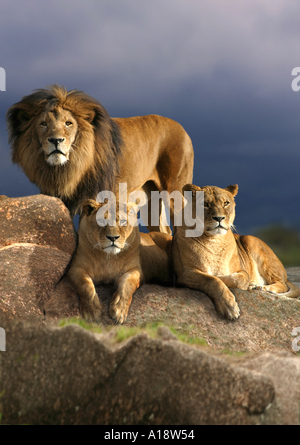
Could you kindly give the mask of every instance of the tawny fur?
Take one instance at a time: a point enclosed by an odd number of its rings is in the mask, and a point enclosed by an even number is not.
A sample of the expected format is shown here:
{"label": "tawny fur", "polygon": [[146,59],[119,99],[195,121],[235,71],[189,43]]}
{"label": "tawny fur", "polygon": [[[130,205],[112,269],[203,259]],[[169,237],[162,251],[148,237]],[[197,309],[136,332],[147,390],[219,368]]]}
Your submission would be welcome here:
{"label": "tawny fur", "polygon": [[[214,302],[217,312],[226,318],[232,320],[237,319],[241,314],[234,295],[228,288],[238,288],[246,290],[258,289],[276,294],[282,294],[290,298],[296,298],[300,296],[300,289],[288,281],[285,268],[271,249],[261,240],[252,236],[241,236],[233,233],[231,229],[235,218],[235,202],[234,198],[238,191],[238,185],[233,185],[225,189],[207,186],[202,188],[189,184],[184,187],[182,191],[204,191],[204,232],[202,236],[188,239],[185,235],[186,226],[176,227],[173,243],[173,259],[178,284],[200,290],[208,294]],[[223,219],[219,221],[215,220],[216,216]]]}
{"label": "tawny fur", "polygon": [[[110,306],[110,316],[118,323],[122,323],[126,320],[134,292],[144,283],[153,282],[165,284],[170,284],[172,276],[171,271],[171,249],[172,237],[166,234],[153,232],[148,234],[140,234],[138,226],[134,227],[129,223],[125,226],[119,226],[120,219],[117,212],[116,226],[110,226],[100,227],[96,220],[97,211],[106,204],[97,204],[94,200],[89,200],[83,204],[83,214],[79,228],[79,239],[78,248],[70,267],[68,277],[74,285],[80,298],[81,304],[81,315],[88,320],[99,322],[102,314],[102,306],[95,289],[95,285],[114,283],[117,289],[114,294]],[[128,204],[128,213],[134,208],[134,204]],[[113,242],[107,236],[116,238]]]}
{"label": "tawny fur", "polygon": [[[87,199],[96,199],[98,192],[105,190],[113,191],[117,196],[119,183],[127,183],[128,193],[142,189],[151,200],[151,191],[168,191],[181,190],[184,184],[192,181],[194,160],[194,153],[190,138],[180,124],[170,119],[155,115],[126,118],[111,118],[103,106],[97,101],[83,92],[75,90],[69,92],[62,87],[53,86],[46,89],[38,90],[12,106],[7,113],[9,140],[11,144],[13,162],[20,165],[29,179],[39,187],[41,193],[62,199],[73,215],[78,212],[80,204]],[[161,219],[158,226],[151,226],[151,214],[149,214],[149,230],[171,232],[168,227],[164,228]],[[64,153],[48,155],[56,146],[52,144],[53,139],[59,140],[66,139],[57,146]],[[171,205],[171,218],[173,218],[173,209]]]}

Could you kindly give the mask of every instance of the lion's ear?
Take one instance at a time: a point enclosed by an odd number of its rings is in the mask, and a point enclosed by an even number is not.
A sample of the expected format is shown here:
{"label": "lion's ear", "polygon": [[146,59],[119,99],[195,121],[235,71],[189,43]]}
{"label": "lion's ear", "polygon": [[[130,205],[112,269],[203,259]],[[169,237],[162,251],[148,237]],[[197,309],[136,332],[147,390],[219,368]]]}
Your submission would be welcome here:
{"label": "lion's ear", "polygon": [[234,198],[237,195],[238,191],[239,188],[237,184],[233,185],[231,185],[226,188],[225,190],[229,191],[233,196]]}
{"label": "lion's ear", "polygon": [[95,111],[91,109],[92,110],[88,110],[87,114],[86,112],[85,120],[89,122],[89,123],[93,125],[95,119],[95,115],[96,115]]}
{"label": "lion's ear", "polygon": [[89,216],[95,210],[99,209],[100,205],[95,201],[90,199],[84,202],[81,207],[81,212],[79,212],[83,215]]}
{"label": "lion's ear", "polygon": [[192,192],[192,196],[195,197],[197,191],[201,191],[202,189],[198,186],[191,184],[187,184],[183,187],[182,192],[183,196],[185,191],[190,191]]}
{"label": "lion's ear", "polygon": [[20,129],[18,128],[24,123],[28,122],[32,117],[32,116],[28,111],[24,105],[20,103],[13,105],[8,111],[6,117],[7,117],[8,127],[11,133]]}

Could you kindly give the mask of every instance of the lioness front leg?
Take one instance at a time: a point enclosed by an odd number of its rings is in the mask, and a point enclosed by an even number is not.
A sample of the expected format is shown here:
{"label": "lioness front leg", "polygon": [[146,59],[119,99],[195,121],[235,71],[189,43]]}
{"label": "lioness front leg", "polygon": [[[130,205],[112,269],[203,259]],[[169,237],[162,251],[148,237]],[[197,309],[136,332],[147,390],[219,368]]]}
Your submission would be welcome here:
{"label": "lioness front leg", "polygon": [[272,293],[275,294],[283,294],[288,292],[289,288],[284,282],[276,282],[268,285],[264,285],[260,286],[261,285],[253,286],[252,289],[257,290],[259,290]]}
{"label": "lioness front leg", "polygon": [[215,306],[217,313],[227,319],[232,320],[239,318],[240,312],[238,305],[233,294],[223,282],[218,278],[194,269],[195,270],[185,270],[181,277],[179,278],[178,283],[185,286],[204,292],[211,298]]}
{"label": "lioness front leg", "polygon": [[110,316],[118,323],[122,324],[126,320],[129,310],[134,292],[139,288],[141,281],[141,272],[138,270],[133,270],[120,277],[118,281],[118,288],[113,297],[110,307]]}
{"label": "lioness front leg", "polygon": [[69,277],[75,286],[80,299],[80,310],[82,317],[88,321],[99,323],[101,319],[102,307],[94,285],[93,281],[83,270],[77,269],[71,269],[69,273]]}
{"label": "lioness front leg", "polygon": [[244,290],[248,290],[250,283],[250,279],[248,273],[244,271],[240,271],[226,276],[218,276],[218,278],[222,280],[225,285],[229,288],[236,289],[236,288]]}

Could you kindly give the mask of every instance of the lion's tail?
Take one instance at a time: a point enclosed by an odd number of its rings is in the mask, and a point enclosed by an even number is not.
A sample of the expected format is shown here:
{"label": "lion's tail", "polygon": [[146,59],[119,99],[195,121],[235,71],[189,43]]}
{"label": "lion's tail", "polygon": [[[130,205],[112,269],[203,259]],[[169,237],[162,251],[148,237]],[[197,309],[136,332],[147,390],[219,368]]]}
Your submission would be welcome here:
{"label": "lion's tail", "polygon": [[289,281],[287,281],[287,285],[289,286],[289,291],[287,293],[283,294],[285,297],[292,298],[296,298],[300,297],[300,288],[299,288],[294,284]]}

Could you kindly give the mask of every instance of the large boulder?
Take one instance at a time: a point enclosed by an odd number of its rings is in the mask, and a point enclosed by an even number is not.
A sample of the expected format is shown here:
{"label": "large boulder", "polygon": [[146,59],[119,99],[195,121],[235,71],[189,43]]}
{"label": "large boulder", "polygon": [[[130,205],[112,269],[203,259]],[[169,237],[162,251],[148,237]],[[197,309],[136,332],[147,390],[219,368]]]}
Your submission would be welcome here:
{"label": "large boulder", "polygon": [[[120,344],[116,340],[117,332],[108,313],[114,286],[96,287],[103,306],[101,334],[94,325],[90,332],[74,325],[61,328],[57,325],[62,318],[80,320],[79,301],[76,290],[64,277],[76,248],[76,235],[70,215],[60,200],[40,195],[27,198],[14,198],[0,197],[0,327],[5,329],[6,352],[0,352],[0,411],[3,423],[56,424],[189,424],[298,424],[300,416],[300,360],[295,355],[295,333],[300,326],[300,301],[258,292],[234,291],[241,310],[241,318],[232,323],[219,317],[210,298],[204,293],[189,289],[146,285],[141,287],[134,296],[124,329],[161,324],[169,326],[206,346],[194,347],[181,343],[166,327],[159,327],[153,338],[144,333],[138,334]],[[300,267],[288,270],[289,279],[300,286]],[[4,332],[1,328],[1,347]]]}
{"label": "large boulder", "polygon": [[[241,317],[235,321],[229,321],[222,318],[217,314],[211,299],[205,293],[185,288],[172,288],[155,285],[143,285],[134,295],[127,320],[123,324],[130,327],[139,326],[160,322],[168,326],[172,326],[192,337],[203,338],[211,348],[219,350],[250,351],[256,352],[265,351],[291,351],[292,339],[292,332],[296,327],[300,327],[300,300],[274,296],[268,293],[233,290],[241,310]],[[62,280],[45,306],[46,319],[50,322],[69,316],[78,316],[75,310],[76,304],[76,290]],[[99,286],[97,291],[104,307],[102,319],[102,324],[108,326],[114,323],[109,314],[109,306],[114,290],[113,286]]]}
{"label": "large boulder", "polygon": [[0,384],[2,423],[7,424],[43,424],[162,425],[220,425],[299,424],[300,380],[300,360],[286,355],[264,354],[257,356],[250,355],[239,358],[221,355],[217,356],[207,350],[180,342],[165,328],[159,328],[153,338],[144,333],[138,334],[120,343],[116,339],[116,330],[100,333],[92,333],[72,324],[63,328],[28,326],[14,324],[7,327],[6,333],[7,339],[6,352],[2,353],[0,366],[1,380]]}
{"label": "large boulder", "polygon": [[[59,199],[39,195],[30,197],[10,199],[1,195],[0,200],[0,314],[7,319],[31,320],[40,323],[45,319],[45,305],[54,291],[58,283],[64,274],[76,249],[77,237],[70,214],[65,206]],[[75,296],[74,304],[78,306],[78,301]],[[67,310],[71,310],[71,303],[69,302]]]}
{"label": "large boulder", "polygon": [[[37,323],[51,323],[66,317],[80,317],[79,306],[79,299],[74,288],[63,278],[76,247],[76,236],[71,218],[67,209],[59,199],[39,195],[30,197],[10,199],[2,196],[0,203],[0,313],[8,319],[33,320]],[[151,323],[161,322],[185,332],[192,337],[199,337],[206,341],[208,345],[217,350],[251,351],[255,352],[266,351],[291,350],[293,329],[300,327],[300,301],[274,296],[270,294],[259,292],[234,291],[241,310],[241,318],[233,323],[218,316],[211,300],[206,294],[191,289],[144,285],[134,295],[128,318],[125,323],[126,326],[139,326]],[[97,287],[98,294],[104,306],[102,324],[112,326],[113,322],[109,315],[109,305],[113,291],[113,286]],[[294,268],[288,271],[290,279],[300,285],[300,269]]]}
{"label": "large boulder", "polygon": [[71,255],[73,254],[76,246],[76,236],[69,211],[60,199],[41,195],[20,198],[9,198],[4,196],[0,196],[0,248],[15,244],[28,243],[43,246],[51,246]]}

